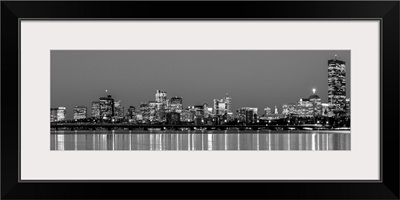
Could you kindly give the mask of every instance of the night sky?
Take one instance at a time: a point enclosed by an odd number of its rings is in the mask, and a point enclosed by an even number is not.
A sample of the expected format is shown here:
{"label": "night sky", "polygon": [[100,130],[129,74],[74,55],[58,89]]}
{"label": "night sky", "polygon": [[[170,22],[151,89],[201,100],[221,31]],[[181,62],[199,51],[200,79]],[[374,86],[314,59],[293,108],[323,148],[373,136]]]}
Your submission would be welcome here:
{"label": "night sky", "polygon": [[183,97],[183,107],[205,103],[212,107],[214,99],[221,99],[228,93],[232,100],[232,111],[242,107],[258,107],[258,113],[262,115],[264,107],[271,107],[272,113],[276,104],[280,114],[282,110],[282,103],[295,103],[301,98],[308,98],[312,93],[312,89],[316,87],[316,94],[321,97],[322,102],[327,102],[328,77],[327,70],[327,61],[337,55],[338,59],[346,62],[346,83],[347,97],[350,98],[350,51],[346,50],[340,51],[319,50],[315,51],[273,50],[123,50],[119,51],[79,50],[57,50],[51,52],[51,107],[67,107],[67,118],[72,119],[74,106],[88,106],[88,117],[91,112],[91,102],[99,100],[99,97],[106,96],[105,89],[116,100],[121,100],[125,108],[125,114],[128,106],[135,106],[137,110],[141,102],[155,100],[156,89],[166,91],[169,98],[175,96]]}

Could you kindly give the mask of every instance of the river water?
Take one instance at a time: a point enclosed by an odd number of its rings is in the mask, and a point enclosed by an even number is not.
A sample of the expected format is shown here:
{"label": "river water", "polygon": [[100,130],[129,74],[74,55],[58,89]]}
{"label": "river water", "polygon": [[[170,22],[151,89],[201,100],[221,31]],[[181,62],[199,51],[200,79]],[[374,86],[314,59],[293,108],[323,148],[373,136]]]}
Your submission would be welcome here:
{"label": "river water", "polygon": [[98,130],[94,131],[78,130],[73,131],[61,130],[56,131],[51,131],[51,150],[108,150],[112,151],[123,150],[157,151],[196,150],[202,151],[213,150],[228,150],[232,151],[243,150],[250,150],[254,151],[261,150],[312,150],[316,151],[321,150],[351,150],[350,131],[270,131],[266,130],[252,131],[239,131],[235,130],[217,131],[198,130],[192,131],[175,131],[167,130],[163,131],[151,130],[147,131],[125,130]]}

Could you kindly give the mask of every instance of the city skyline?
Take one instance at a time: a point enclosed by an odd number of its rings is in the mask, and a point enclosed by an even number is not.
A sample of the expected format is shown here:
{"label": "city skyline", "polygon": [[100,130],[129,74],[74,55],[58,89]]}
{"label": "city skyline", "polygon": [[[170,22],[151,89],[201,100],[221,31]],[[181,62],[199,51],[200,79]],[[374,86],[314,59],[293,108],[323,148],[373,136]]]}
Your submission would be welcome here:
{"label": "city skyline", "polygon": [[[88,108],[87,112],[89,117],[91,110],[91,102],[107,95],[106,91],[113,96],[116,101],[120,101],[126,112],[130,105],[139,108],[141,102],[154,101],[155,90],[166,90],[168,99],[175,96],[183,97],[183,108],[206,103],[212,108],[214,99],[221,99],[228,93],[232,100],[232,109],[233,113],[241,107],[257,107],[259,111],[268,107],[273,108],[277,106],[280,114],[284,104],[295,102],[301,98],[306,98],[312,94],[312,89],[317,89],[316,94],[320,96],[323,102],[328,102],[328,60],[333,59],[335,55],[346,64],[346,98],[350,98],[350,51],[255,51],[88,51],[52,51],[51,90],[51,107],[67,107],[67,118],[71,119],[72,110],[77,106],[84,106]],[[146,70],[142,67],[155,63],[140,57],[144,55],[159,60],[157,68],[174,65],[178,71],[175,75],[175,81],[168,81],[171,76],[162,76],[165,69],[160,70],[160,74],[154,75],[157,71]],[[111,75],[113,70],[120,70],[118,74],[132,72],[131,79],[136,80],[139,76],[148,75],[142,78],[148,80],[133,88],[122,85],[130,81],[125,80],[113,79]],[[190,66],[187,62],[175,61],[179,58],[186,58],[191,57],[192,65],[197,65],[207,64],[212,65],[200,69],[211,70],[209,76],[200,77],[205,74],[200,72],[198,68],[191,68],[193,73],[185,73],[184,67]],[[96,63],[105,67],[108,63],[99,64],[99,62],[111,57],[115,57],[110,61],[117,61],[116,69],[96,70]],[[121,66],[127,67],[130,63],[121,61],[121,59],[134,59],[126,56],[135,54],[134,58],[142,58],[143,63],[121,70]],[[73,88],[80,91],[81,87],[65,87],[79,83],[83,89],[93,87],[94,92],[88,91],[82,95],[74,96]],[[253,80],[250,76],[263,77],[256,73],[261,71],[265,73],[264,81],[268,83],[275,82],[277,84],[255,85],[260,79]],[[71,71],[80,77],[69,84],[65,81]],[[92,81],[90,74],[81,72],[93,71],[97,75],[103,73],[97,81]],[[218,93],[210,87],[209,81],[221,84],[214,87],[221,90],[218,96],[210,96]],[[174,91],[172,85],[176,85],[176,89],[182,88],[179,83],[186,85],[189,89],[182,92]],[[228,75],[239,75],[231,78],[215,75],[212,70],[219,72],[224,72]],[[102,85],[108,83],[109,88],[104,88],[103,95],[98,91]],[[165,87],[157,87],[157,81],[161,83],[166,80]],[[193,82],[184,80],[189,76]],[[108,76],[106,72],[110,73],[110,79],[103,78]],[[202,90],[201,85],[210,90]],[[226,86],[226,92],[220,85]],[[128,89],[125,93],[119,89]],[[301,76],[305,71],[308,76]],[[89,99],[96,93],[97,97]],[[280,54],[280,58],[276,58],[276,54]],[[265,86],[266,90],[259,90]],[[308,93],[299,94],[308,90]],[[166,88],[173,89],[169,92]],[[75,69],[81,67],[81,71]],[[65,86],[58,88],[60,84]],[[248,88],[248,92],[242,90]],[[136,91],[129,95],[130,91]],[[145,94],[143,96],[134,94]],[[134,74],[141,71],[145,72]],[[181,65],[176,67],[177,63]],[[247,66],[242,68],[243,64]],[[297,84],[299,82],[304,85]]]}

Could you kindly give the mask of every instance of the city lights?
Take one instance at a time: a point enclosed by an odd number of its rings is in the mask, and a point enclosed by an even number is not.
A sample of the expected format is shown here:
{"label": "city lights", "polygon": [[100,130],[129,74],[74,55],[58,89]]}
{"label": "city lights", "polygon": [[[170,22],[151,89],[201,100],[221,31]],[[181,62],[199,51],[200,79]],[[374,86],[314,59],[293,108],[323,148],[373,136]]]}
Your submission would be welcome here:
{"label": "city lights", "polygon": [[[264,107],[263,113],[259,114],[257,107],[244,106],[237,110],[232,111],[232,98],[226,93],[225,97],[213,99],[213,104],[209,107],[207,103],[196,105],[183,106],[183,98],[178,96],[168,98],[167,91],[157,89],[154,96],[154,100],[141,102],[137,109],[133,105],[128,106],[126,115],[122,100],[116,100],[108,93],[108,89],[105,89],[106,97],[101,97],[97,100],[91,102],[91,112],[84,106],[75,106],[73,109],[73,121],[81,123],[105,123],[109,122],[118,123],[145,124],[183,124],[206,125],[223,125],[223,124],[248,126],[249,125],[274,125],[285,124],[283,125],[320,124],[324,124],[328,126],[349,126],[350,116],[350,99],[346,99],[346,69],[345,62],[337,59],[336,54],[334,59],[328,60],[328,77],[327,84],[328,102],[322,102],[320,97],[316,93],[316,88],[311,88],[312,94],[306,98],[301,98],[295,103],[283,103],[280,114],[278,108],[275,104],[274,113],[270,107]],[[52,123],[73,122],[67,119],[67,111],[66,107],[50,108],[50,120]]]}

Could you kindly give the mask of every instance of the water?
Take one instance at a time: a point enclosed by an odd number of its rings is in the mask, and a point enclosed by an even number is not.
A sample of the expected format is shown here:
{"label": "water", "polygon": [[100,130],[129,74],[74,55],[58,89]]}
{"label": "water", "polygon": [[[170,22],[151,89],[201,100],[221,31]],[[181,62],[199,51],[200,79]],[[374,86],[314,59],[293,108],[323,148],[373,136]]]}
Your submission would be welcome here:
{"label": "water", "polygon": [[184,150],[230,150],[234,151],[241,150],[337,150],[350,150],[350,131],[269,131],[265,130],[255,131],[238,131],[234,130],[220,131],[203,131],[199,130],[193,131],[144,131],[114,130],[110,131],[104,130],[89,131],[83,130],[73,131],[60,130],[56,131],[51,131],[51,150],[133,150],[150,151],[154,150],[158,151],[163,150],[169,151]]}

